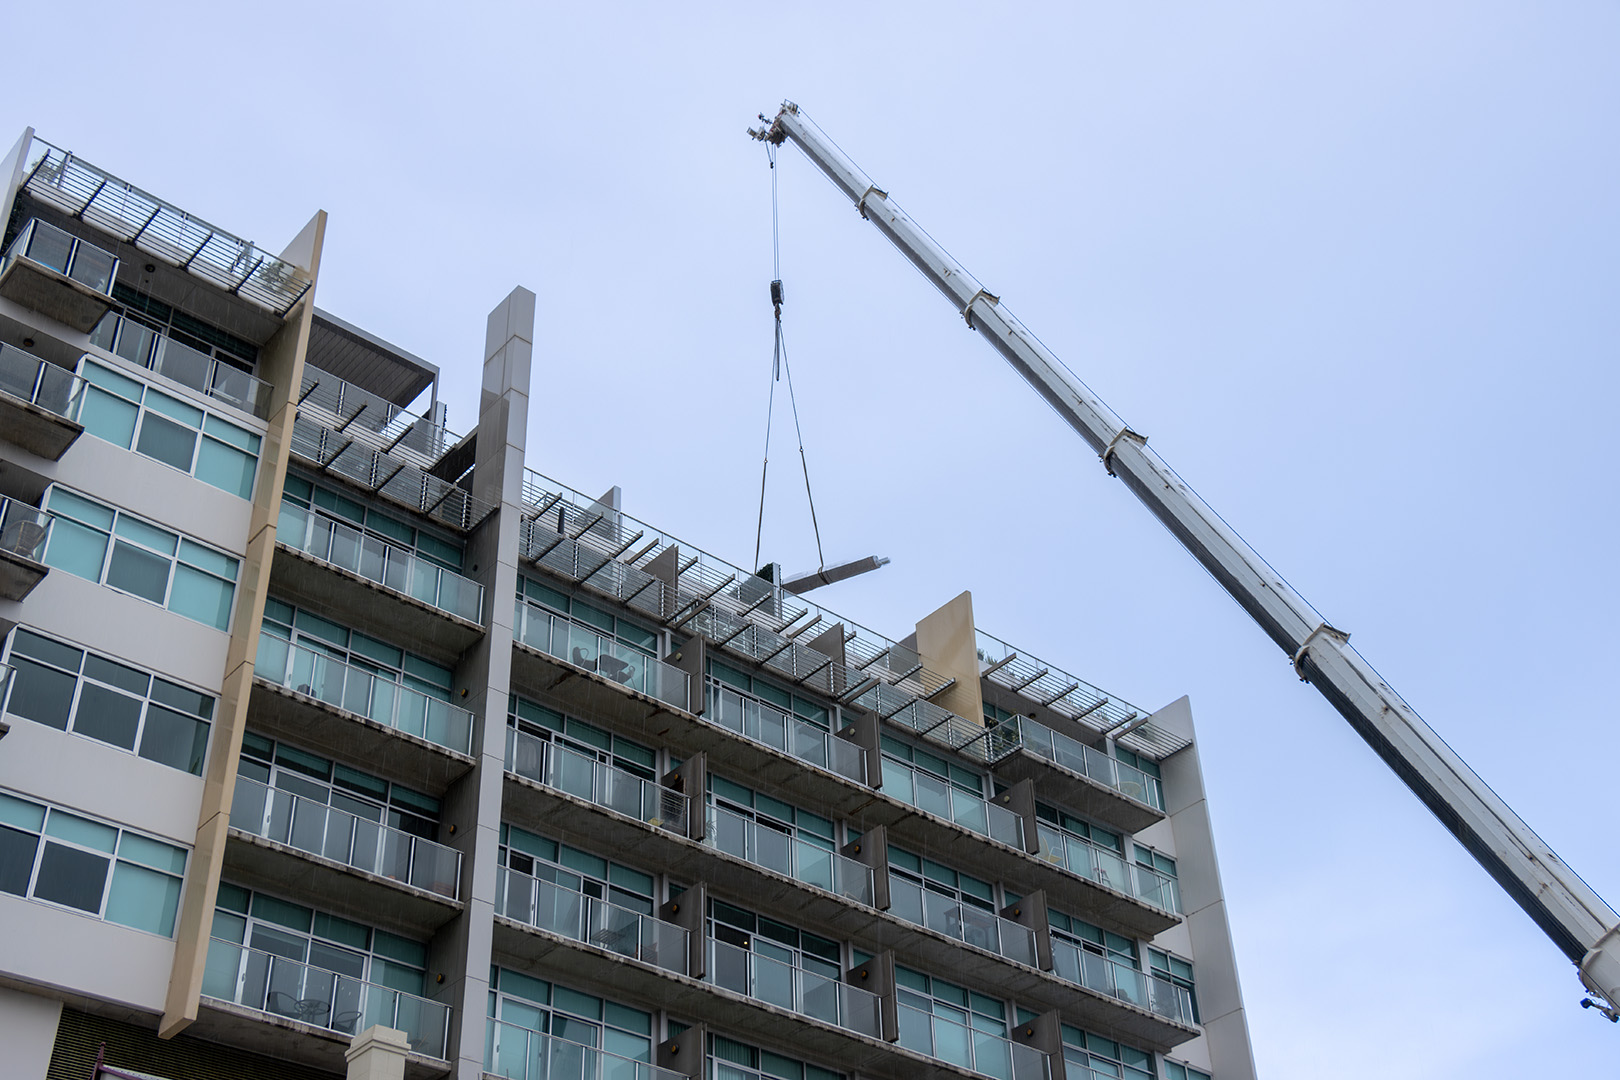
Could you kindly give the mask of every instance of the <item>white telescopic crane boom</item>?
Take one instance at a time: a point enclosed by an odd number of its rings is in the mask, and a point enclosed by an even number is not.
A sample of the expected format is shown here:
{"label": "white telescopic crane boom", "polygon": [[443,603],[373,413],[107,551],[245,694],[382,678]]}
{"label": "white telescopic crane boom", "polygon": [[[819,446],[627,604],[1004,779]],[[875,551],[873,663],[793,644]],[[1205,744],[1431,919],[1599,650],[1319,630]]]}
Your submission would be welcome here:
{"label": "white telescopic crane boom", "polygon": [[1292,659],[1298,677],[1313,684],[1578,968],[1582,981],[1612,1020],[1620,1003],[1620,918],[1476,775],[1347,642],[1349,635],[1332,627],[1103,402],[1088,389],[972,276],[904,213],[790,101],[768,127],[749,134],[774,144],[790,139],[924,275],[1100,457],[1105,469],[1124,483]]}

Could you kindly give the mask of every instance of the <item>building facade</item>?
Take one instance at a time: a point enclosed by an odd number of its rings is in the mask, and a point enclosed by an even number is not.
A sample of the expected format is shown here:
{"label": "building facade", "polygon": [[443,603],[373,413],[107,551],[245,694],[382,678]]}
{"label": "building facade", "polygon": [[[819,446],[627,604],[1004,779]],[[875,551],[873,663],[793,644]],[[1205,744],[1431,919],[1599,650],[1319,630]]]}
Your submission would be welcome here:
{"label": "building facade", "polygon": [[315,307],[325,215],[273,256],[36,137],[28,130],[0,165],[4,261],[0,265],[0,898],[0,1035],[12,1077],[68,1080],[106,1069],[183,1077],[341,1077],[353,1038],[376,1024],[403,1032],[406,1076],[540,1080],[987,1077],[997,1080],[1248,1080],[1254,1073],[1188,702],[1142,711],[978,629],[965,592],[891,640],[633,518],[616,490],[593,499],[543,475],[526,444],[535,299],[518,288],[489,315],[477,425],[464,437],[447,429],[434,366]]}

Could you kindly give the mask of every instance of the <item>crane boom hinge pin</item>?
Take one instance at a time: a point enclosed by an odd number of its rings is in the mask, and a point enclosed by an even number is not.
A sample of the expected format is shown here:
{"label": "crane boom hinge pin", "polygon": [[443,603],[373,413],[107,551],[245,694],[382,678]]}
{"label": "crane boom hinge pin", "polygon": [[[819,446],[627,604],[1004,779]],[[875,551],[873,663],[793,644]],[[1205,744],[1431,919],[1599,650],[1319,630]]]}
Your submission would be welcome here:
{"label": "crane boom hinge pin", "polygon": [[1302,666],[1308,650],[1318,636],[1329,637],[1343,643],[1349,641],[1350,633],[1339,630],[1324,622],[1311,631],[1294,655],[1292,661],[1296,673],[1302,682],[1308,681]]}
{"label": "crane boom hinge pin", "polygon": [[1148,438],[1124,426],[1116,433],[1100,456],[1102,462],[1109,476],[1116,476],[1112,463],[1116,447],[1124,439],[1131,439],[1144,446]]}
{"label": "crane boom hinge pin", "polygon": [[973,306],[980,298],[984,299],[993,305],[999,304],[999,296],[990,293],[985,289],[981,287],[962,308],[962,315],[969,329],[977,329],[974,324],[972,312]]}
{"label": "crane boom hinge pin", "polygon": [[869,185],[863,194],[856,200],[855,207],[863,219],[868,219],[866,204],[868,198],[874,195],[884,199],[888,198],[888,193],[874,185]]}

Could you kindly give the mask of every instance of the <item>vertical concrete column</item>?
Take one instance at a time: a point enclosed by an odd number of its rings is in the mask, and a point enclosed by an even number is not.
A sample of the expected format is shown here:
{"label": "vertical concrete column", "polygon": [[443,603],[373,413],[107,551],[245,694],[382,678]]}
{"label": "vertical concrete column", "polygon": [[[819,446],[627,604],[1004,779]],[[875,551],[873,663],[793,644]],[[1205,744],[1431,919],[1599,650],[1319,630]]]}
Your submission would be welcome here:
{"label": "vertical concrete column", "polygon": [[346,1080],[404,1080],[406,1057],[410,1048],[405,1032],[375,1024],[355,1036],[345,1054],[347,1065]]}
{"label": "vertical concrete column", "polygon": [[186,870],[183,897],[176,928],[176,947],[159,1035],[169,1039],[196,1019],[224,853],[240,749],[246,724],[258,635],[268,590],[279,509],[289,460],[292,431],[314,313],[314,298],[327,214],[320,210],[280,257],[307,272],[312,284],[259,354],[259,377],[270,383],[270,413],[261,449],[250,514],[249,538],[238,575],[221,696],[210,739],[197,832]]}
{"label": "vertical concrete column", "polygon": [[955,680],[954,684],[932,698],[935,703],[975,724],[983,724],[983,708],[971,592],[965,591],[916,623],[916,647],[924,665],[936,673]]}
{"label": "vertical concrete column", "polygon": [[478,718],[474,743],[475,768],[446,794],[445,819],[460,826],[450,840],[463,854],[463,880],[458,894],[465,904],[462,915],[438,934],[430,951],[431,976],[437,981],[434,996],[453,1007],[449,1056],[457,1080],[479,1080],[482,1075],[498,856],[506,726],[513,645],[513,619],[518,573],[518,552],[535,311],[535,294],[518,287],[489,314],[475,449],[473,497],[497,507],[470,539],[465,562],[485,587],[484,637],[463,656],[456,679],[468,692],[466,704]]}
{"label": "vertical concrete column", "polygon": [[1189,700],[1184,696],[1154,714],[1149,721],[1159,728],[1193,739],[1193,744],[1161,762],[1166,806],[1175,846],[1178,882],[1195,966],[1196,990],[1213,1073],[1225,1080],[1253,1080],[1256,1074],[1212,832]]}

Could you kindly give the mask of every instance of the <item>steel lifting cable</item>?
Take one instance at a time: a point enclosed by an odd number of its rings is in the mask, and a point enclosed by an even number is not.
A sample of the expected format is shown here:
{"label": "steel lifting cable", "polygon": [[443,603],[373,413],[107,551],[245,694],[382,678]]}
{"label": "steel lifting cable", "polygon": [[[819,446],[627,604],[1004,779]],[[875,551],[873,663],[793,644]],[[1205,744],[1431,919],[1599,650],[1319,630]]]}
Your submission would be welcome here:
{"label": "steel lifting cable", "polygon": [[776,167],[777,147],[767,143],[767,153],[771,174],[773,269],[774,276],[770,288],[775,324],[775,337],[767,414],[759,512],[756,533],[756,550],[754,565],[760,567],[763,520],[771,427],[773,415],[775,386],[785,373],[795,428],[818,555],[819,569],[824,570],[825,564],[799,417],[797,409],[781,318],[781,310],[784,297],[780,271],[778,188]]}

